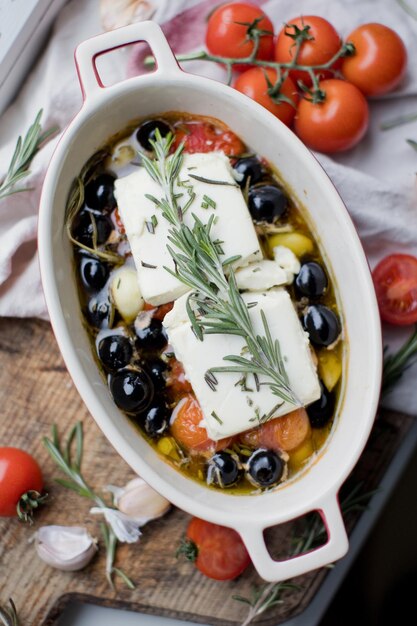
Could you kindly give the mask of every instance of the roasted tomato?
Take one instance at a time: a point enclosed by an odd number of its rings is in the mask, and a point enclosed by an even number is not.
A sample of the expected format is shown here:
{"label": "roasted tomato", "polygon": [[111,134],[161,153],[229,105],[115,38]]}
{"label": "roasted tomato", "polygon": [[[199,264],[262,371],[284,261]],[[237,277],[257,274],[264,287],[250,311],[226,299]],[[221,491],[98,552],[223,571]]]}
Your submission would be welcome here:
{"label": "roasted tomato", "polygon": [[189,153],[202,153],[216,151],[222,151],[228,156],[237,156],[243,152],[245,148],[240,139],[230,130],[222,130],[208,122],[185,122],[176,127],[175,138],[173,149],[176,149],[180,143],[184,143],[184,150]]}
{"label": "roasted tomato", "polygon": [[347,40],[355,45],[355,54],[343,59],[342,72],[346,79],[355,85],[367,96],[374,96],[386,93],[396,88],[401,81],[405,73],[407,64],[407,53],[404,43],[397,33],[385,25],[374,23],[361,25],[350,34]]}
{"label": "roasted tomato", "polygon": [[311,430],[308,416],[304,408],[300,408],[281,417],[275,418],[269,421],[255,429],[245,432],[240,435],[241,442],[252,448],[263,447],[277,451],[283,450],[288,452],[292,451],[302,444],[305,440],[311,436]]}
{"label": "roasted tomato", "polygon": [[417,322],[417,258],[413,256],[404,254],[393,254],[384,258],[375,268],[373,272],[373,277],[381,318],[385,321],[397,325],[410,325]]}
{"label": "roasted tomato", "polygon": [[169,369],[166,381],[166,385],[170,394],[174,400],[178,399],[187,394],[192,392],[192,388],[191,385],[185,376],[185,373],[181,362],[172,357],[169,362]]}

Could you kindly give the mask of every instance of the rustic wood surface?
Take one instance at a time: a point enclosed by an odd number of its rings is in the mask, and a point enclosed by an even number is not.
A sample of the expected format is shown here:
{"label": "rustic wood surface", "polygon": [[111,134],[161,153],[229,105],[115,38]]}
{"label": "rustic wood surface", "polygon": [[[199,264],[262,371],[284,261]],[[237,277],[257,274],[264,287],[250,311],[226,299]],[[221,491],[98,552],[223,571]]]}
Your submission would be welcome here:
{"label": "rustic wood surface", "polygon": [[[99,537],[98,520],[89,514],[89,502],[53,483],[59,472],[48,456],[42,444],[42,437],[48,434],[54,422],[63,434],[78,420],[83,420],[85,437],[83,472],[88,482],[98,490],[109,482],[123,486],[133,476],[132,471],[115,452],[90,417],[68,375],[48,324],[38,321],[0,320],[0,444],[22,447],[34,455],[42,466],[50,499],[31,528],[11,519],[0,520],[0,605],[12,596],[18,609],[22,624],[28,626],[53,625],[68,602],[75,599],[115,607],[180,618],[213,625],[232,626],[242,622],[247,612],[246,606],[233,599],[232,595],[250,596],[254,585],[263,583],[251,567],[236,581],[221,583],[204,578],[189,562],[176,559],[174,552],[185,530],[188,516],[179,510],[173,510],[163,518],[147,525],[138,544],[121,546],[118,551],[118,563],[135,580],[136,588],[132,592],[118,582],[116,592],[110,589],[104,575],[104,548],[85,570],[75,573],[60,572],[49,567],[38,559],[33,545],[29,541],[37,527],[47,524],[86,525],[93,536]],[[355,470],[355,480],[363,481],[366,489],[374,489],[411,424],[411,417],[388,413],[379,418],[367,449]],[[285,602],[264,614],[257,622],[266,626],[278,624],[305,609],[327,574],[326,569],[298,578],[299,590],[284,593]],[[292,528],[286,525],[273,530],[271,553],[285,554]],[[347,520],[349,529],[355,524],[355,518]]]}

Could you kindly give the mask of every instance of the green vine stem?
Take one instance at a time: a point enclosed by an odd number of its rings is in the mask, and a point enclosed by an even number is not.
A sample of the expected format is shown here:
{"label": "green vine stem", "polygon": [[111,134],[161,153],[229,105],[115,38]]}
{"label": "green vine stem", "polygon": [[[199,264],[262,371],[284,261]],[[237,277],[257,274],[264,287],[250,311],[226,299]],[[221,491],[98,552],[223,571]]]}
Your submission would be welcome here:
{"label": "green vine stem", "polygon": [[[343,43],[335,55],[325,63],[310,66],[297,63],[302,45],[305,41],[313,39],[309,33],[311,27],[307,25],[300,29],[295,24],[289,24],[286,29],[293,28],[294,32],[292,34],[286,30],[286,35],[294,39],[295,51],[292,61],[284,63],[257,59],[256,55],[259,47],[261,34],[256,31],[253,35],[254,46],[250,55],[244,58],[226,57],[212,54],[204,50],[183,54],[175,55],[178,63],[198,60],[218,63],[225,66],[227,73],[227,84],[231,85],[233,68],[236,65],[246,65],[277,70],[277,79],[276,83],[268,87],[267,92],[275,101],[279,101],[280,88],[292,69],[308,73],[312,83],[312,89],[308,88],[302,81],[298,81],[298,86],[305,93],[304,97],[315,103],[324,102],[325,94],[319,87],[319,78],[316,74],[323,70],[338,72],[332,67],[342,57],[353,55],[355,51],[354,45],[349,42]],[[147,56],[144,61],[144,66],[148,68],[154,67],[155,61],[154,56]]]}

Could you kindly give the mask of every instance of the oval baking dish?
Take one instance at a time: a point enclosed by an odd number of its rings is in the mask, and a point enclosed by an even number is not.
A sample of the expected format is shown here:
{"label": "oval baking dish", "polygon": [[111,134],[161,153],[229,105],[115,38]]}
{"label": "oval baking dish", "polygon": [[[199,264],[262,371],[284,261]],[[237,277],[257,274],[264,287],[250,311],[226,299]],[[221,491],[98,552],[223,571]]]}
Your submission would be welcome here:
{"label": "oval baking dish", "polygon": [[[80,45],[76,53],[77,66],[85,103],[64,134],[52,158],[42,192],[39,223],[39,249],[43,286],[54,332],[71,376],[89,410],[111,443],[136,472],[173,503],[193,515],[236,529],[241,535],[259,574],[266,580],[284,580],[332,562],[345,554],[348,542],[337,498],[338,490],[359,457],[371,429],[379,396],[382,357],[379,315],[367,262],[355,230],[340,197],[319,164],[294,134],[266,110],[232,89],[211,80],[187,74],[181,71],[159,27],[153,22],[143,22],[99,36]],[[113,135],[119,132],[135,119],[158,115],[171,110],[177,110],[218,118],[275,167],[300,201],[308,207],[308,218],[337,287],[338,304],[343,314],[344,333],[348,348],[344,374],[345,384],[333,430],[320,454],[306,471],[272,492],[238,497],[210,490],[180,474],[158,456],[147,442],[138,435],[130,421],[117,408],[95,362],[88,336],[83,325],[76,283],[72,269],[72,251],[64,229],[66,203],[71,184],[85,162]],[[265,528],[294,519],[312,510],[320,511],[328,533],[328,542],[318,549],[282,562],[273,561],[265,546],[263,532]],[[149,42],[157,62],[157,70],[151,74],[130,79],[108,88],[103,87],[96,70],[95,59],[99,54],[136,41]]]}

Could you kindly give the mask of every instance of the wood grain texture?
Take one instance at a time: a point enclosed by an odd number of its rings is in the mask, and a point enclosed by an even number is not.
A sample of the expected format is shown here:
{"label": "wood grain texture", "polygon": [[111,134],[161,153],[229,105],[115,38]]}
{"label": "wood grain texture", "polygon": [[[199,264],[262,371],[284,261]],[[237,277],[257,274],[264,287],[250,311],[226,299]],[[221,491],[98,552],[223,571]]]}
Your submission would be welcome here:
{"label": "wood grain texture", "polygon": [[[0,444],[22,447],[34,455],[42,465],[50,501],[37,516],[33,527],[26,526],[14,519],[0,520],[0,604],[12,596],[17,606],[22,622],[32,626],[53,625],[67,603],[74,599],[221,626],[233,626],[241,623],[246,615],[246,607],[232,598],[234,594],[250,597],[253,585],[262,583],[253,568],[249,568],[237,581],[220,583],[205,578],[188,562],[175,559],[175,550],[185,530],[188,516],[179,510],[173,510],[163,518],[147,525],[138,544],[121,546],[118,551],[118,564],[124,568],[135,582],[136,588],[132,592],[119,583],[116,591],[110,590],[104,575],[104,549],[83,572],[66,573],[53,570],[38,559],[30,539],[37,527],[47,524],[86,525],[93,536],[100,537],[97,518],[89,514],[89,502],[55,484],[53,479],[60,474],[42,446],[42,437],[49,434],[51,425],[55,422],[63,434],[78,420],[83,420],[85,437],[83,471],[87,481],[97,490],[109,483],[124,485],[134,474],[103,436],[84,406],[67,373],[48,323],[37,321],[0,320]],[[410,417],[388,413],[378,420],[366,452],[355,470],[356,480],[364,481],[366,489],[374,489],[412,422]],[[326,569],[298,578],[299,590],[284,592],[285,602],[262,616],[257,623],[267,626],[275,625],[304,610],[326,576]],[[288,554],[291,526],[287,524],[270,531],[271,553],[283,555]],[[352,528],[356,519],[348,518],[348,527]]]}

